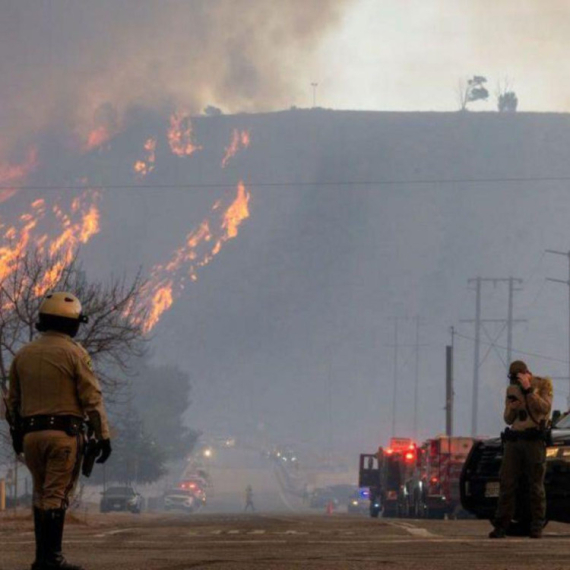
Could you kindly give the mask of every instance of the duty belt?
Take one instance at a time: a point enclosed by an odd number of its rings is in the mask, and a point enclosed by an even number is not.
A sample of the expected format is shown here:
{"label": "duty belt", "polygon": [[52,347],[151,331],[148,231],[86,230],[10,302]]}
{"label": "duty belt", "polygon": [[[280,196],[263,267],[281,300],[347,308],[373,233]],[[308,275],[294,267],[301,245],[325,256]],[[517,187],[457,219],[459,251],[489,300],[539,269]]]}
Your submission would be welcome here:
{"label": "duty belt", "polygon": [[75,416],[65,415],[38,415],[34,416],[24,417],[22,420],[24,434],[41,431],[52,430],[65,432],[71,436],[77,435],[82,430],[83,420]]}
{"label": "duty belt", "polygon": [[501,435],[502,442],[509,441],[537,441],[539,440],[546,441],[548,435],[547,430],[544,430],[536,428],[532,428],[518,431],[507,428]]}

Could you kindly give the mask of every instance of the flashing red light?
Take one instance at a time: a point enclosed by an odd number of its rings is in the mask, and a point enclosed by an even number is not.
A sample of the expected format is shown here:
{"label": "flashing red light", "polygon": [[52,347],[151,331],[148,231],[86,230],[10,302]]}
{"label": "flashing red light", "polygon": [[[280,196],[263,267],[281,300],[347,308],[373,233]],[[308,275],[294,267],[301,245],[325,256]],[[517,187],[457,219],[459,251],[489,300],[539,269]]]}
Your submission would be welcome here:
{"label": "flashing red light", "polygon": [[436,483],[438,482],[438,478],[436,477],[432,477],[431,481],[432,483]]}
{"label": "flashing red light", "polygon": [[413,461],[415,457],[415,454],[412,452],[410,451],[405,454],[405,460],[408,461]]}
{"label": "flashing red light", "polygon": [[391,448],[387,448],[389,449],[386,449],[385,453],[388,455],[392,455],[394,452],[395,451]]}
{"label": "flashing red light", "polygon": [[409,448],[410,450],[414,450],[416,449],[416,445],[413,443],[411,444],[410,444]]}
{"label": "flashing red light", "polygon": [[197,486],[196,485],[192,483],[192,484],[189,485],[189,488],[193,489]]}

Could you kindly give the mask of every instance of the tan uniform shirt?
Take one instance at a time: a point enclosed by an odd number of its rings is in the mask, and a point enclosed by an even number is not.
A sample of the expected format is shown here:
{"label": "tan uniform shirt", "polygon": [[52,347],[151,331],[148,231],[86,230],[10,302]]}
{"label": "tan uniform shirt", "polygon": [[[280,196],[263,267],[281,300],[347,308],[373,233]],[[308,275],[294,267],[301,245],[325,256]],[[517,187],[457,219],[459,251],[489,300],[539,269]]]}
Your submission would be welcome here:
{"label": "tan uniform shirt", "polygon": [[12,417],[17,411],[22,418],[37,415],[71,415],[84,419],[87,413],[94,411],[98,412],[101,418],[103,438],[110,438],[108,424],[99,383],[93,371],[90,357],[86,350],[67,335],[54,332],[47,332],[18,351],[11,365],[8,404]]}
{"label": "tan uniform shirt", "polygon": [[[539,427],[541,421],[546,421],[550,418],[553,396],[553,392],[552,381],[548,378],[532,377],[531,382],[531,392],[525,396],[519,385],[509,385],[506,391],[506,395],[504,417],[505,422],[510,425],[513,430],[520,431]],[[520,404],[518,408],[516,403],[511,403],[508,396],[514,396]],[[521,419],[520,411],[526,411],[526,419]]]}

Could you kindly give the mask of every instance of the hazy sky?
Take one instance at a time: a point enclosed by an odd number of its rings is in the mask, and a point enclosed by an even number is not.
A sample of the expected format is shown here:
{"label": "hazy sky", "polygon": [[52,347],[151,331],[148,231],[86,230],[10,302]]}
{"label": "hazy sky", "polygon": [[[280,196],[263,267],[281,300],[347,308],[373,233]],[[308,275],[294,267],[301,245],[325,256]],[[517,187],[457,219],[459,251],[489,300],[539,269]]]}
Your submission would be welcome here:
{"label": "hazy sky", "polygon": [[340,28],[331,33],[321,47],[319,62],[309,71],[313,74],[307,78],[307,100],[310,95],[310,81],[319,81],[318,103],[326,107],[352,109],[397,110],[453,110],[457,108],[456,90],[459,79],[476,74],[488,77],[491,95],[490,102],[473,105],[473,109],[495,110],[494,92],[498,81],[509,77],[519,97],[521,111],[569,111],[570,101],[567,92],[569,66],[567,52],[570,21],[570,3],[565,0],[357,0],[346,9]]}

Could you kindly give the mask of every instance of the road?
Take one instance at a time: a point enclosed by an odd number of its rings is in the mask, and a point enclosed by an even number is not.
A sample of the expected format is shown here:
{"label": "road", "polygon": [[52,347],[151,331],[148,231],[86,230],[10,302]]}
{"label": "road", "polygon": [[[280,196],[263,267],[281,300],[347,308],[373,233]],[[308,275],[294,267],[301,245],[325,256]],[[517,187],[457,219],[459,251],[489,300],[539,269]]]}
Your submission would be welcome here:
{"label": "road", "polygon": [[[497,541],[487,539],[488,523],[481,521],[426,521],[394,519],[374,519],[344,514],[268,514],[247,515],[198,514],[193,516],[144,514],[139,516],[122,514],[82,516],[67,527],[65,550],[70,560],[83,564],[90,570],[179,570],[219,568],[236,570],[249,569],[279,570],[304,569],[335,570],[388,568],[393,569],[475,569],[548,568],[552,570],[567,568],[570,557],[570,526],[551,522],[543,539],[513,538]],[[0,518],[0,570],[20,570],[29,566],[33,550],[32,517],[23,514],[16,518],[5,515]]]}

